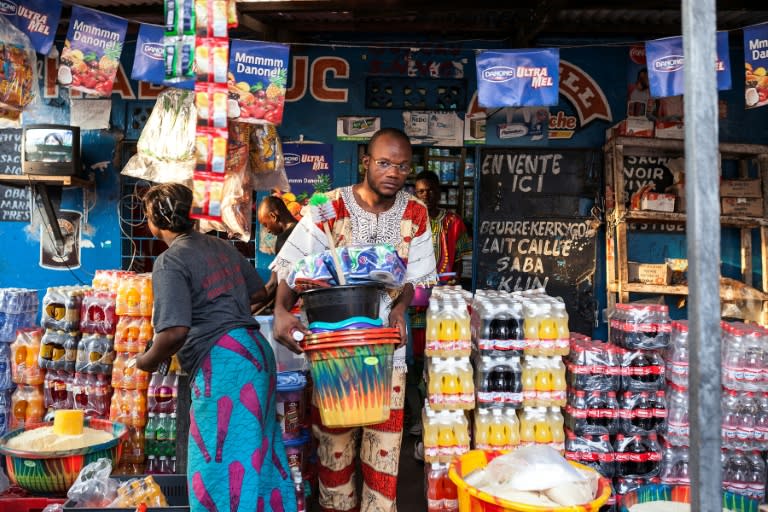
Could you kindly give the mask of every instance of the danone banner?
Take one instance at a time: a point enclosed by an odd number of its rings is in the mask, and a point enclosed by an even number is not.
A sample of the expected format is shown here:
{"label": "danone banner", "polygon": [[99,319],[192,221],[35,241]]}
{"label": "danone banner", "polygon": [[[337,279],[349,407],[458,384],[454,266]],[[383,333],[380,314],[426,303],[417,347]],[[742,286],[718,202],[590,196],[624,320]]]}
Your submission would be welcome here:
{"label": "danone banner", "polygon": [[744,31],[745,73],[745,100],[747,108],[761,107],[768,103],[768,23],[746,27]]}
{"label": "danone banner", "polygon": [[35,50],[45,56],[49,53],[53,43],[60,17],[62,5],[60,0],[0,0],[0,13],[6,16],[9,21],[28,36]]}
{"label": "danone banner", "polygon": [[[684,62],[682,37],[678,36],[645,42],[651,97],[665,97],[682,95],[684,91]],[[728,50],[728,32],[718,32],[716,42],[717,59],[716,63],[717,77],[717,90],[728,90],[732,87],[731,78],[731,69]]]}
{"label": "danone banner", "polygon": [[[330,190],[333,179],[332,163],[333,159],[333,144],[297,143],[283,143],[283,151],[286,173],[290,186],[290,190],[294,197],[287,197],[283,193],[283,199],[293,199],[285,202],[295,216],[299,215],[300,208],[306,205],[314,192],[326,192]],[[294,207],[293,202],[294,201],[299,204]]]}
{"label": "danone banner", "polygon": [[479,104],[483,107],[542,106],[558,105],[559,83],[559,49],[541,49],[539,50],[520,50],[486,51],[479,54],[476,59]]}
{"label": "danone banner", "polygon": [[177,82],[167,82],[165,78],[163,38],[164,40],[164,28],[160,26],[147,24],[140,24],[131,76],[132,79],[159,85],[166,85],[178,88],[194,90],[195,79]]}
{"label": "danone banner", "polygon": [[128,23],[125,19],[74,5],[72,9],[70,24],[61,57],[61,61],[58,73],[58,82],[75,90],[102,97],[110,97],[118,68]]}
{"label": "danone banner", "polygon": [[283,116],[289,60],[289,45],[232,39],[230,46],[230,58],[228,76],[229,104],[228,109],[229,117],[237,121],[253,123],[265,121],[275,124],[280,124]]}

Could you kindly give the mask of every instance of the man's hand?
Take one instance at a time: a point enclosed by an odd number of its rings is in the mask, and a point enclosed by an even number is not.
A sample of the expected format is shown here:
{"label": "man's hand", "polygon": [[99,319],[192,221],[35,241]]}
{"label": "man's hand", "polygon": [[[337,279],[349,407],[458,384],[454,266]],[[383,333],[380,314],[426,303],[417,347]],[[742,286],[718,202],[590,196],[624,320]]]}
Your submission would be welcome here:
{"label": "man's hand", "polygon": [[405,346],[408,340],[407,327],[405,319],[405,308],[396,306],[390,311],[389,320],[389,326],[392,328],[396,328],[399,330],[400,342],[397,348]]}
{"label": "man's hand", "polygon": [[297,317],[289,312],[283,310],[279,311],[276,309],[274,313],[273,336],[278,342],[293,352],[298,354],[304,352],[294,338],[292,334],[296,331],[303,333],[305,337],[312,333],[302,323]]}

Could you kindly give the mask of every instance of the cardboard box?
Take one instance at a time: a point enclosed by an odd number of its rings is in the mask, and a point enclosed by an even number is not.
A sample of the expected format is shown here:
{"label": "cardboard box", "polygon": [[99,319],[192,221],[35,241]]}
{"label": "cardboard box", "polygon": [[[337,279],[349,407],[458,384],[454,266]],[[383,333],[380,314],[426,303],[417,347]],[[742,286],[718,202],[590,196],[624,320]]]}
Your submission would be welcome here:
{"label": "cardboard box", "polygon": [[644,117],[629,117],[608,129],[606,133],[606,140],[609,140],[614,137],[619,136],[646,137],[654,137],[654,122]]}
{"label": "cardboard box", "polygon": [[674,139],[682,140],[684,137],[684,123],[680,121],[663,121],[657,120],[655,124],[655,138]]}
{"label": "cardboard box", "polygon": [[345,135],[355,135],[371,131],[375,129],[376,117],[367,117],[365,118],[344,118],[342,121],[342,129]]}
{"label": "cardboard box", "polygon": [[756,198],[762,197],[761,178],[752,179],[721,180],[720,187],[720,196],[722,197],[749,198],[747,197]]}
{"label": "cardboard box", "polygon": [[664,212],[674,212],[676,195],[652,192],[647,192],[642,196],[640,204],[640,210],[646,210]]}
{"label": "cardboard box", "polygon": [[672,272],[667,263],[659,264],[651,264],[632,262],[628,262],[628,278],[630,282],[637,282],[645,284],[660,285],[666,285],[670,284]]}
{"label": "cardboard box", "polygon": [[485,116],[474,116],[469,118],[470,124],[470,137],[477,139],[482,139],[486,138],[486,120],[487,120]]}
{"label": "cardboard box", "polygon": [[763,217],[763,198],[739,197],[740,198],[731,197],[725,197],[721,199],[721,211],[722,215],[754,217]]}

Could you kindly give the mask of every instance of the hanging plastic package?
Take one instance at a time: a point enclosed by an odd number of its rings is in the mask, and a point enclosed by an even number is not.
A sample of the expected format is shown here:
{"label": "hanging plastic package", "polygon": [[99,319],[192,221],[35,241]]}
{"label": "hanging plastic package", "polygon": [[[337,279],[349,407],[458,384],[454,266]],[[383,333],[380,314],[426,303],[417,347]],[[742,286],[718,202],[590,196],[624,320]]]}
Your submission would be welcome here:
{"label": "hanging plastic package", "polygon": [[199,226],[200,231],[207,232],[212,230],[226,232],[230,238],[246,242],[250,240],[252,220],[252,177],[248,165],[248,158],[249,150],[248,141],[251,129],[250,125],[239,123],[230,123],[229,132],[221,208],[221,222],[217,221],[201,218]]}
{"label": "hanging plastic package", "polygon": [[107,98],[111,95],[119,64],[128,23],[125,19],[78,6],[73,6],[69,28],[61,55],[61,61],[58,71],[58,83],[81,92]]}
{"label": "hanging plastic package", "polygon": [[196,159],[195,154],[195,137],[197,116],[193,92],[172,88],[164,91],[159,95],[137,143],[137,152],[128,162],[122,171],[123,175],[159,183],[176,182],[191,186]]}
{"label": "hanging plastic package", "polygon": [[12,121],[18,121],[22,110],[34,102],[39,101],[39,92],[36,55],[28,36],[15,27],[4,17],[0,15],[0,118]]}
{"label": "hanging plastic package", "polygon": [[251,135],[249,163],[253,174],[253,189],[267,191],[275,189],[283,191],[290,191],[290,186],[286,175],[282,145],[276,127],[269,123],[255,125]]}

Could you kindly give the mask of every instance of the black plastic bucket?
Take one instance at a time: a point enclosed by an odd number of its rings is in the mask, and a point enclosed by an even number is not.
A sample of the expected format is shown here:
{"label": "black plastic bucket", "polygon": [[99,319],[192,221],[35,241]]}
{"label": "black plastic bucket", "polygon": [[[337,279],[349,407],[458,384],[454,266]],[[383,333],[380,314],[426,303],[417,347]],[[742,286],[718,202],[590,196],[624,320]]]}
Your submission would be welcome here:
{"label": "black plastic bucket", "polygon": [[302,293],[303,307],[308,323],[319,322],[339,322],[355,316],[361,316],[376,319],[379,315],[379,295],[380,285],[355,285],[337,286],[329,288],[319,288]]}

